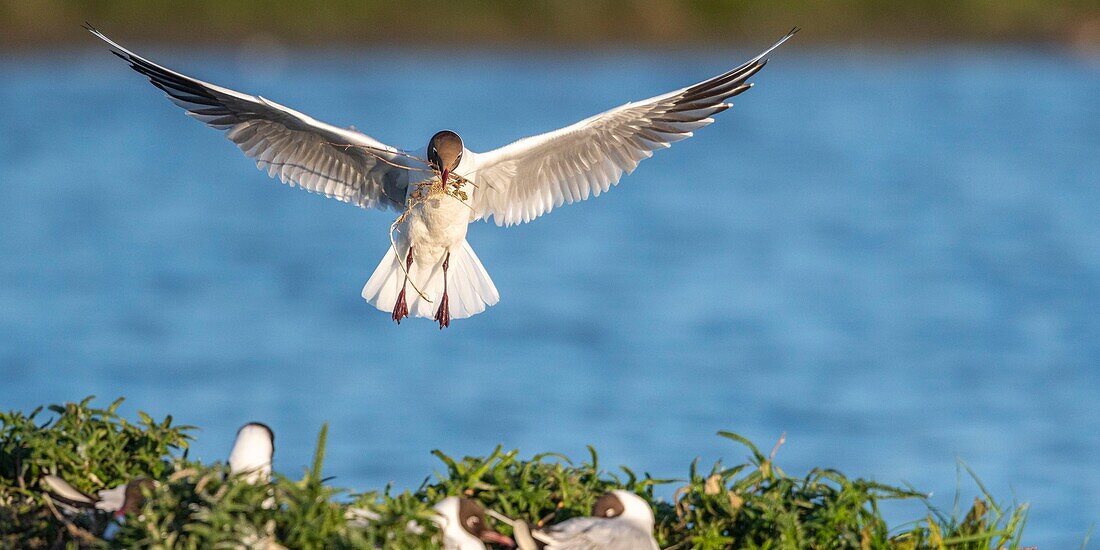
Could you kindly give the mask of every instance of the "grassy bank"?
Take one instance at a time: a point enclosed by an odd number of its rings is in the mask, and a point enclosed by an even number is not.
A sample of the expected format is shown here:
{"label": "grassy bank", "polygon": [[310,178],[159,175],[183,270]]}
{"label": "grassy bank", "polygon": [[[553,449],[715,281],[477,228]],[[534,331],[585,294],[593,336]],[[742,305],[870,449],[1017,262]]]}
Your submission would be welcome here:
{"label": "grassy bank", "polygon": [[825,0],[805,3],[793,0],[641,0],[531,1],[415,0],[407,2],[385,2],[381,0],[335,0],[314,3],[291,0],[224,2],[213,0],[170,1],[166,0],[0,0],[0,46],[23,48],[87,43],[79,24],[90,20],[116,38],[183,43],[238,43],[254,35],[265,35],[290,44],[383,44],[404,47],[446,43],[449,47],[496,45],[548,45],[572,47],[613,44],[677,45],[758,42],[774,39],[795,25],[805,28],[799,40],[843,43],[955,41],[1054,42],[1096,46],[1100,38],[1100,8],[1094,0],[915,0],[907,2],[886,2],[878,0]]}
{"label": "grassy bank", "polygon": [[[517,451],[494,450],[486,457],[454,458],[436,450],[442,470],[415,490],[398,491],[388,488],[358,493],[331,486],[322,475],[326,429],[321,430],[313,464],[301,477],[277,475],[270,485],[253,485],[228,474],[224,463],[202,464],[185,456],[193,428],[173,424],[171,417],[157,421],[140,412],[137,424],[118,415],[121,399],[105,408],[96,408],[90,398],[82,402],[57,405],[27,413],[16,411],[0,414],[0,547],[37,548],[80,547],[150,547],[432,548],[438,545],[429,507],[447,495],[466,495],[508,516],[549,524],[587,513],[597,496],[612,488],[626,488],[650,500],[656,513],[656,535],[661,547],[710,549],[727,548],[956,548],[977,549],[1016,548],[1021,538],[1026,511],[1024,506],[1001,507],[987,493],[957,518],[932,509],[901,527],[886,525],[878,505],[890,499],[921,499],[920,492],[847,477],[832,469],[817,469],[802,477],[788,475],[775,463],[775,451],[765,453],[739,435],[723,432],[718,435],[731,441],[731,454],[750,454],[745,464],[704,467],[691,463],[682,481],[660,480],[623,468],[614,472],[603,469],[596,452],[576,462],[552,453],[522,459]],[[141,475],[158,481],[142,508],[116,526],[108,515],[65,515],[37,486],[44,474],[56,474],[89,494]],[[378,517],[365,524],[348,519],[349,506],[370,509]],[[653,487],[667,483],[677,487],[672,502],[654,498]],[[111,541],[101,538],[108,528],[118,531]],[[410,520],[423,529],[409,529]]]}

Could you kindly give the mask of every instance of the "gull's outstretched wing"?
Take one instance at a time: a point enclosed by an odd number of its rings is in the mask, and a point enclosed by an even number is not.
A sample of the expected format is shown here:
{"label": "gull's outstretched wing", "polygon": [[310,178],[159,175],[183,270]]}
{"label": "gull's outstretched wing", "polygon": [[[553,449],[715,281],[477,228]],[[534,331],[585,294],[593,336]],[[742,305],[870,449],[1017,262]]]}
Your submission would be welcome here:
{"label": "gull's outstretched wing", "polygon": [[226,136],[272,177],[278,176],[282,182],[365,208],[403,209],[409,177],[407,167],[411,162],[397,150],[359,132],[333,126],[261,97],[244,94],[186,76],[156,64],[124,48],[90,26],[85,26],[89,31],[109,45],[114,53],[166,94],[171,101],[186,110],[187,114],[213,128],[226,131]]}
{"label": "gull's outstretched wing", "polygon": [[618,182],[624,172],[631,173],[641,160],[652,156],[653,151],[669,147],[670,143],[691,137],[694,131],[713,122],[712,116],[730,107],[726,100],[752,87],[746,81],[767,63],[766,56],[797,32],[795,28],[771,47],[739,67],[694,85],[638,102],[626,104],[555,131],[522,139],[504,147],[479,155],[476,172],[472,175],[478,186],[473,201],[473,219],[493,217],[497,225],[511,225],[528,222],[565,203],[571,203],[599,195]]}

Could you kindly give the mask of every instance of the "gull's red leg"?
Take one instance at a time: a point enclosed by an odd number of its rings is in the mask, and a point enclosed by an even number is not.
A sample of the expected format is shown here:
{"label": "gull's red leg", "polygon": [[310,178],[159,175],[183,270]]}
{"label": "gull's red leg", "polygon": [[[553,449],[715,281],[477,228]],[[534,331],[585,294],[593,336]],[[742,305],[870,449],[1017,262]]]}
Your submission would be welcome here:
{"label": "gull's red leg", "polygon": [[405,273],[402,288],[399,294],[392,313],[392,319],[399,325],[402,319],[409,316],[409,312],[406,297],[406,288],[408,280],[408,272],[411,267],[413,259],[412,254],[412,247],[409,248],[405,263]]}
{"label": "gull's red leg", "polygon": [[444,289],[440,304],[435,316],[435,320],[438,321],[441,329],[448,327],[450,323],[450,319],[448,303],[447,282],[447,273],[449,265],[449,259],[450,253],[448,252],[442,264],[444,281]]}

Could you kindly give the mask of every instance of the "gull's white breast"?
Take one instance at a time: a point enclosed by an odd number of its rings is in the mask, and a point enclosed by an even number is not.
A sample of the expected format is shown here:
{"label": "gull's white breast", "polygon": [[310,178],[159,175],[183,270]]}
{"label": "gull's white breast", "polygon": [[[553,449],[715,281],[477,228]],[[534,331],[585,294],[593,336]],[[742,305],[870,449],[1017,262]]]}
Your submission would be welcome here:
{"label": "gull's white breast", "polygon": [[[470,206],[448,194],[439,194],[419,203],[411,209],[403,228],[404,238],[413,248],[413,258],[416,263],[422,265],[432,265],[441,262],[447,251],[461,244],[466,235],[470,217]],[[473,153],[465,150],[462,160],[454,172],[463,175],[474,162]],[[473,187],[467,184],[462,190],[472,197]],[[414,191],[415,186],[410,186],[409,193]]]}

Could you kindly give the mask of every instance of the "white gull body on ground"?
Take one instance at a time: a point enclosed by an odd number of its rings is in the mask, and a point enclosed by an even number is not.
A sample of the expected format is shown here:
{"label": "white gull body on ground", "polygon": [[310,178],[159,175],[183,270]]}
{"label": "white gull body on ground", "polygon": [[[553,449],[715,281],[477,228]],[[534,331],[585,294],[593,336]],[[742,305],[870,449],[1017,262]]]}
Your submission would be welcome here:
{"label": "white gull body on ground", "polygon": [[274,435],[272,431],[267,425],[256,422],[250,422],[239,429],[233,446],[229,456],[229,464],[231,473],[243,476],[250,483],[264,483],[269,482],[271,478],[274,447]]}
{"label": "white gull body on ground", "polygon": [[594,507],[593,516],[575,518],[530,533],[534,539],[544,544],[545,550],[658,550],[658,545],[653,535],[654,515],[648,503],[638,496],[628,491],[616,490],[601,497]]}

